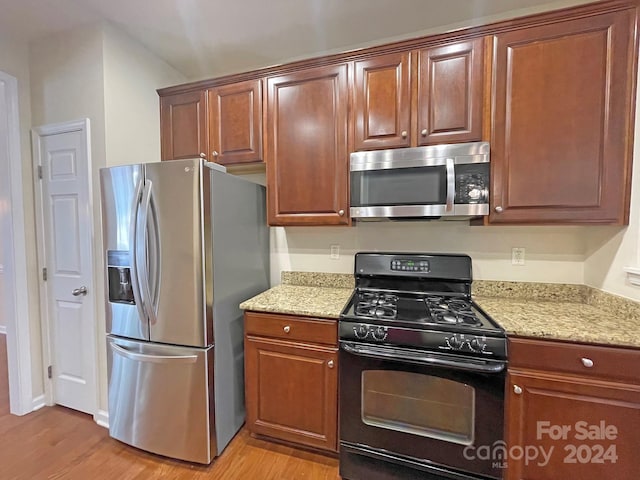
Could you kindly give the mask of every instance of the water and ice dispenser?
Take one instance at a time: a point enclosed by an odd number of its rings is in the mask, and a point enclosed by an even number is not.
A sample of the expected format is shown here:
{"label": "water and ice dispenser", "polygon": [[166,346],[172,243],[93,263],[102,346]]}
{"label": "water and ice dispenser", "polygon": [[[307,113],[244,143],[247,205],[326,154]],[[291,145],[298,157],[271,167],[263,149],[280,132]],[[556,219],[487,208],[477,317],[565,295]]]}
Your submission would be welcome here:
{"label": "water and ice dispenser", "polygon": [[109,301],[113,303],[135,304],[131,280],[130,253],[127,251],[115,251],[109,250],[107,254],[108,284],[108,293]]}

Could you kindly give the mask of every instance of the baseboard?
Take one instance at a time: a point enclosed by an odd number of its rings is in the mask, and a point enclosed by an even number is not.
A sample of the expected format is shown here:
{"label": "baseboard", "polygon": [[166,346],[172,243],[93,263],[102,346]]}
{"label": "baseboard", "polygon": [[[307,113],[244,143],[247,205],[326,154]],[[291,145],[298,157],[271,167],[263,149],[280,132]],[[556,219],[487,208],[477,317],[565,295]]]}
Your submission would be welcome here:
{"label": "baseboard", "polygon": [[98,410],[98,411],[94,416],[94,421],[99,425],[103,427],[108,429],[109,427],[109,414],[107,411],[103,410]]}
{"label": "baseboard", "polygon": [[36,397],[32,400],[32,411],[34,411],[38,410],[46,405],[45,396],[44,394]]}
{"label": "baseboard", "polygon": [[2,334],[6,335],[7,333],[7,327],[3,325],[0,325],[0,334]]}

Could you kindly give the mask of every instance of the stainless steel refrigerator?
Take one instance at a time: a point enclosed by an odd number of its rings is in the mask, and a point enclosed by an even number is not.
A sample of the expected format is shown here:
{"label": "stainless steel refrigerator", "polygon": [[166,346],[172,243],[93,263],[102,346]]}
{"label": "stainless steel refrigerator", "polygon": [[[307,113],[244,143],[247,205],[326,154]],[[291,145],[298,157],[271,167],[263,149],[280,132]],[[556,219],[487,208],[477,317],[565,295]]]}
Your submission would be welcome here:
{"label": "stainless steel refrigerator", "polygon": [[225,173],[219,166],[195,159],[123,166],[101,169],[102,216],[106,267],[106,310],[109,423],[110,436],[123,442],[147,451],[174,458],[206,464],[219,455],[242,425],[245,417],[243,377],[243,319],[238,304],[269,287],[268,231],[266,224],[264,187]]}

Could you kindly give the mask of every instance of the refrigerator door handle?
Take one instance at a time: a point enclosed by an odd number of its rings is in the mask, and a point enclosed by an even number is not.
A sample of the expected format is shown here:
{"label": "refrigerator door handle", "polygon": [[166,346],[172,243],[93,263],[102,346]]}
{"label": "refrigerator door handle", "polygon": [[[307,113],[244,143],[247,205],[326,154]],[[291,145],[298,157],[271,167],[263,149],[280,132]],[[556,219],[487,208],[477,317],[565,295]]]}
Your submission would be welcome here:
{"label": "refrigerator door handle", "polygon": [[136,257],[135,261],[137,265],[137,278],[139,282],[143,307],[151,324],[155,324],[157,321],[156,313],[151,305],[152,297],[149,282],[149,271],[147,261],[148,261],[147,228],[150,206],[152,183],[150,180],[146,180],[142,195],[141,206],[138,216],[138,224],[136,228]]}
{"label": "refrigerator door handle", "polygon": [[141,322],[146,322],[146,314],[143,307],[142,292],[141,294],[137,263],[137,226],[140,203],[143,185],[143,181],[139,181],[135,188],[131,210],[129,234],[130,232],[130,253],[131,285],[135,303],[139,314],[139,318]]}
{"label": "refrigerator door handle", "polygon": [[116,353],[128,359],[136,361],[152,363],[196,363],[198,356],[196,355],[182,355],[178,356],[166,355],[152,355],[133,352],[117,345],[114,343],[110,343],[112,350]]}

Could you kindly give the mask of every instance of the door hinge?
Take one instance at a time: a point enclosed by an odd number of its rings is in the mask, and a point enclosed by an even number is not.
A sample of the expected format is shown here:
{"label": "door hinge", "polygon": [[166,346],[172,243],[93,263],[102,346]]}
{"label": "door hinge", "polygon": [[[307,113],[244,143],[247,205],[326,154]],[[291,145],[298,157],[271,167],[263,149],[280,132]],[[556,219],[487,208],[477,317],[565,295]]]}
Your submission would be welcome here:
{"label": "door hinge", "polygon": [[41,165],[38,165],[37,170],[37,174],[39,179],[42,179],[43,177],[43,169]]}
{"label": "door hinge", "polygon": [[52,367],[50,364],[47,369],[47,373],[48,379],[52,379]]}
{"label": "door hinge", "polygon": [[42,275],[43,281],[47,281],[48,275],[47,269],[46,267],[42,269]]}

